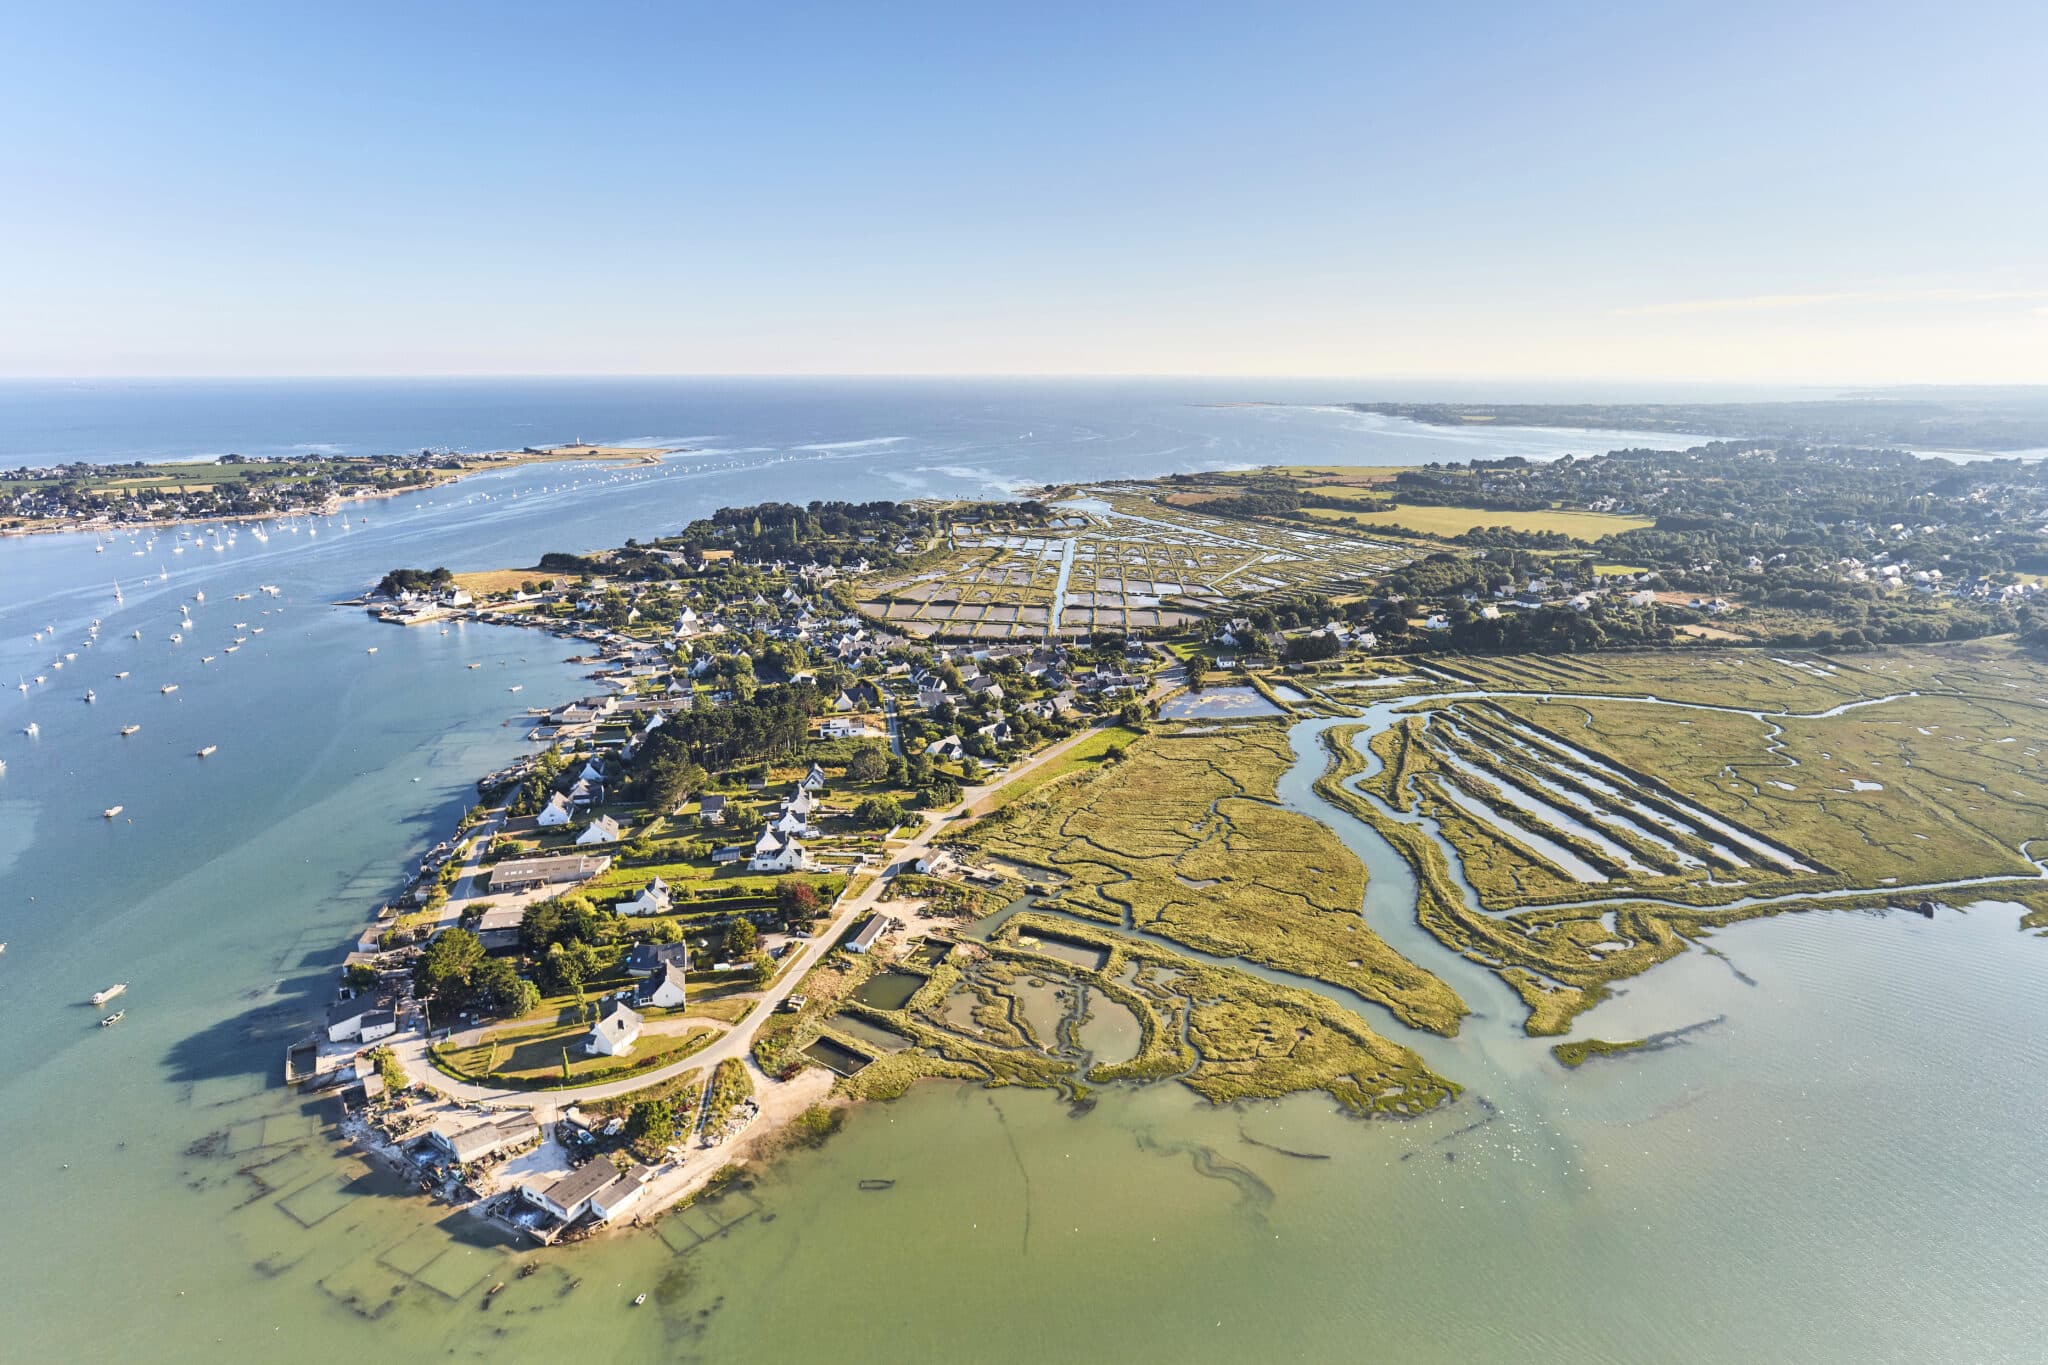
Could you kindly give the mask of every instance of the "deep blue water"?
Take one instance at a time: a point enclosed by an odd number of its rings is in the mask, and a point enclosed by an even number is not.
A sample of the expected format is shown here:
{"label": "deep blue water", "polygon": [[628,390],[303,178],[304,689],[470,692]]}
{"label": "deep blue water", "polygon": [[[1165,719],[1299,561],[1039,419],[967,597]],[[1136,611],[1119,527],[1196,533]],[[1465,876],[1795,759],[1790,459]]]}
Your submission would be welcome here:
{"label": "deep blue water", "polygon": [[1583,391],[1513,385],[1333,380],[1058,380],[545,378],[500,379],[0,381],[0,466],[86,460],[187,459],[222,455],[385,454],[428,446],[491,451],[581,438],[599,442],[795,448],[894,438],[930,458],[1014,468],[1043,463],[1135,461],[1131,474],[1234,460],[1411,464],[1488,452],[1542,455],[1607,448],[1590,433],[1495,431],[1476,436],[1326,414],[1317,420],[1265,410],[1201,408],[1199,404],[1263,401],[1308,405],[1399,398],[1585,398]]}

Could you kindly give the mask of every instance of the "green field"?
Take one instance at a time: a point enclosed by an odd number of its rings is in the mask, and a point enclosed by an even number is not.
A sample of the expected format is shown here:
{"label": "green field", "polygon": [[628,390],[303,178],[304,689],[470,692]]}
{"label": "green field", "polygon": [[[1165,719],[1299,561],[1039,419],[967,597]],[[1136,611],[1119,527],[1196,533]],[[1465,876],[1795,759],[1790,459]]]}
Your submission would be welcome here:
{"label": "green field", "polygon": [[482,1084],[499,1084],[517,1088],[550,1088],[598,1083],[661,1067],[694,1053],[721,1035],[707,1026],[673,1034],[643,1033],[632,1054],[623,1058],[585,1055],[580,1046],[591,1028],[587,1020],[505,1027],[490,1032],[478,1043],[460,1047],[442,1044],[429,1053],[436,1066],[459,1079]]}

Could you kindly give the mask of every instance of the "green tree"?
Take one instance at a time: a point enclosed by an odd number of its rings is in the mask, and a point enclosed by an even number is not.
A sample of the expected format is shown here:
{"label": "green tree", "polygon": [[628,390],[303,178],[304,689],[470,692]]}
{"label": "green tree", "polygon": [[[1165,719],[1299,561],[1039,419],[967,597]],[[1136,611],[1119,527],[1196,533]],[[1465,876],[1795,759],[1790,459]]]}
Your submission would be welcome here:
{"label": "green tree", "polygon": [[519,974],[509,961],[499,958],[487,958],[472,975],[471,988],[474,999],[484,1009],[495,1016],[508,1018],[517,1017],[539,1007],[541,998],[538,988]]}
{"label": "green tree", "polygon": [[863,799],[855,806],[852,814],[856,824],[864,828],[877,829],[891,828],[903,821],[905,813],[901,803],[896,798],[881,796],[870,796]]}
{"label": "green tree", "polygon": [[752,921],[742,917],[726,928],[724,942],[724,955],[727,961],[742,961],[753,953],[758,941],[758,933]]}
{"label": "green tree", "polygon": [[377,973],[375,968],[366,963],[357,963],[349,965],[344,974],[344,984],[352,989],[361,990],[375,986],[377,979]]}
{"label": "green tree", "polygon": [[628,1140],[637,1146],[647,1149],[658,1149],[668,1146],[675,1136],[676,1124],[675,1112],[668,1103],[658,1100],[645,1100],[635,1103],[631,1110],[625,1132]]}
{"label": "green tree", "polygon": [[849,782],[872,783],[885,779],[890,773],[889,755],[879,745],[865,744],[858,747],[846,765],[845,776]]}
{"label": "green tree", "polygon": [[553,989],[559,992],[580,991],[584,983],[597,974],[598,964],[594,950],[586,943],[572,942],[567,944],[558,943],[549,948],[543,960],[543,971]]}
{"label": "green tree", "polygon": [[423,993],[438,998],[459,998],[468,991],[473,975],[485,960],[486,955],[481,941],[475,933],[459,927],[445,930],[434,939],[420,959],[416,972],[416,982]]}
{"label": "green tree", "polygon": [[773,979],[777,971],[775,961],[765,952],[755,953],[752,959],[753,980],[757,987],[766,987]]}

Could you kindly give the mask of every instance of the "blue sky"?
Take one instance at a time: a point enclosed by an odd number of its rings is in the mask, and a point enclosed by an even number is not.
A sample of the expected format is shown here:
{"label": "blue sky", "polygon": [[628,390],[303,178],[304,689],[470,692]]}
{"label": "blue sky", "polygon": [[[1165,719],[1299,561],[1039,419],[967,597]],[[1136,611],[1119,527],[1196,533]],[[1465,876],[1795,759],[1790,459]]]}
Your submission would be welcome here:
{"label": "blue sky", "polygon": [[2048,382],[2048,8],[2035,3],[1268,5],[216,5],[49,5],[13,16],[0,61],[0,374],[927,373],[1418,374],[1723,380]]}

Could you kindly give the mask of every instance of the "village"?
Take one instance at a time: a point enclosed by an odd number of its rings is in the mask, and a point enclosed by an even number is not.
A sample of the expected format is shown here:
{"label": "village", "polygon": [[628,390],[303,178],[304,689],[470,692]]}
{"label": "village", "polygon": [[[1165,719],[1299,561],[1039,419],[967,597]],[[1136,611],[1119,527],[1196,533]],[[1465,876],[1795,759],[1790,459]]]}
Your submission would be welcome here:
{"label": "village", "polygon": [[711,547],[673,557],[678,576],[637,579],[588,570],[504,579],[396,573],[366,603],[377,617],[405,627],[461,618],[542,629],[579,641],[596,691],[522,716],[535,752],[478,781],[479,801],[352,944],[335,1000],[314,1032],[288,1050],[287,1082],[342,1098],[346,1133],[422,1190],[546,1243],[673,1205],[830,1097],[834,1083],[873,1059],[851,1048],[818,1047],[766,1072],[756,1037],[770,1021],[815,1012],[800,987],[821,961],[947,953],[946,919],[925,914],[932,902],[1023,882],[945,845],[946,824],[1007,782],[1144,723],[1146,695],[1181,674],[1177,657],[1137,639],[939,645],[900,635],[850,610],[848,586],[861,566],[744,560]]}

